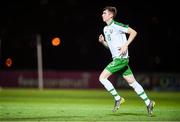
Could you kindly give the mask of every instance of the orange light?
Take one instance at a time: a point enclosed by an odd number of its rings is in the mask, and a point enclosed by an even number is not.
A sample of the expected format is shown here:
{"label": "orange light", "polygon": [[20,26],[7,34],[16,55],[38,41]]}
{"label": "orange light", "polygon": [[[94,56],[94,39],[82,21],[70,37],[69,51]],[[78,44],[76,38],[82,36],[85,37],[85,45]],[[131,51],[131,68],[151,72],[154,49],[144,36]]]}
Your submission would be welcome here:
{"label": "orange light", "polygon": [[12,63],[12,59],[11,58],[7,58],[5,62],[5,63],[7,67],[11,67],[13,62]]}
{"label": "orange light", "polygon": [[56,37],[54,38],[53,38],[51,42],[53,46],[57,46],[60,45],[61,41],[60,38]]}

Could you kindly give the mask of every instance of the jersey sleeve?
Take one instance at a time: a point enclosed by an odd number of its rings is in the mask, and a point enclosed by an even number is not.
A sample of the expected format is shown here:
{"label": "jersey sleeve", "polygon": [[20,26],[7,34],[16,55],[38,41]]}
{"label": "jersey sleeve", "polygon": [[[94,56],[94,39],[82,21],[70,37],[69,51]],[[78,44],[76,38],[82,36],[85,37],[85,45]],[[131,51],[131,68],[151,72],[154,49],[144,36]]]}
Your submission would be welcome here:
{"label": "jersey sleeve", "polygon": [[114,22],[117,27],[117,29],[121,32],[127,33],[128,31],[128,27],[130,26],[122,23],[121,23],[114,21],[116,22]]}

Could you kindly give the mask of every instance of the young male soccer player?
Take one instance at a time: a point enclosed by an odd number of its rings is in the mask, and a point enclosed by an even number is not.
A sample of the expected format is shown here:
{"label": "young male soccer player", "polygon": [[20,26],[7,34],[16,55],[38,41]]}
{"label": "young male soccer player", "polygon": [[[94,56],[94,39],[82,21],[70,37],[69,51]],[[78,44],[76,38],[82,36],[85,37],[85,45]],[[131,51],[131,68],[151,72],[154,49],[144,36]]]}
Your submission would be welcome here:
{"label": "young male soccer player", "polygon": [[[150,100],[145,92],[143,88],[136,80],[128,64],[129,60],[128,55],[128,48],[129,44],[133,41],[137,34],[137,32],[133,29],[127,25],[114,21],[114,17],[115,17],[117,13],[117,9],[114,7],[110,6],[103,8],[102,20],[108,25],[104,27],[104,33],[105,37],[101,34],[99,37],[99,42],[103,44],[105,47],[109,48],[112,55],[113,61],[107,65],[105,69],[102,72],[99,77],[99,81],[103,84],[106,89],[110,93],[111,93],[113,97],[114,95],[115,103],[114,107],[112,111],[115,112],[120,106],[123,102],[125,102],[124,98],[120,96],[119,95],[112,84],[108,79],[112,74],[118,71],[121,71],[122,73],[123,78],[128,82],[129,86],[131,86],[139,96],[139,97],[143,99],[147,107],[148,115],[152,116],[153,109],[155,105],[155,102]],[[129,34],[128,38],[126,38],[126,34]]]}

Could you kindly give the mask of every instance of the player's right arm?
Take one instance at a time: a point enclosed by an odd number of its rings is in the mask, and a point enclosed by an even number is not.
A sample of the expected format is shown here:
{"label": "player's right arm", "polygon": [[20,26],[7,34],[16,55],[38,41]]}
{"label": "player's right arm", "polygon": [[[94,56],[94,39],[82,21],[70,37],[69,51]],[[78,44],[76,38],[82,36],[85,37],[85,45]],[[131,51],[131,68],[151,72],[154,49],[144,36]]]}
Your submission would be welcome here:
{"label": "player's right arm", "polygon": [[108,45],[106,41],[105,40],[104,36],[101,34],[99,36],[99,42],[103,44],[107,49],[108,47]]}

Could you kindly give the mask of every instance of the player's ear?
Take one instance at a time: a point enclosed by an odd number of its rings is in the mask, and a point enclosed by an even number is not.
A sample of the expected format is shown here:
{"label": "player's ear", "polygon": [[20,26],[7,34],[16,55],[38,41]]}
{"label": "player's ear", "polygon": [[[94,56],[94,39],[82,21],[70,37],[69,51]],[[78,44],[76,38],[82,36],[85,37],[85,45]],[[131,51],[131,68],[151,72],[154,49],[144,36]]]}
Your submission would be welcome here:
{"label": "player's ear", "polygon": [[112,19],[113,18],[113,14],[110,12],[109,11],[109,15]]}
{"label": "player's ear", "polygon": [[114,18],[114,16],[112,12],[110,12],[110,17],[113,18]]}

